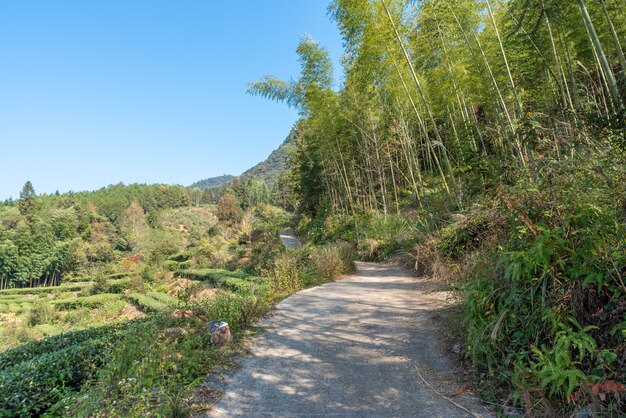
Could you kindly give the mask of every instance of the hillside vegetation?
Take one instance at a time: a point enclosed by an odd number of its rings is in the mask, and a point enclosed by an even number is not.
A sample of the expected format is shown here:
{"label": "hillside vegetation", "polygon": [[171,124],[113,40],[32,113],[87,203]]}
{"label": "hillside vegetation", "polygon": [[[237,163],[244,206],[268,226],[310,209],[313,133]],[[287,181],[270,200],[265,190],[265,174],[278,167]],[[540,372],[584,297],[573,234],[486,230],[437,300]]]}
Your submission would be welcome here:
{"label": "hillside vegetation", "polygon": [[288,170],[289,153],[293,148],[298,129],[294,128],[282,144],[269,155],[267,159],[242,173],[240,177],[244,180],[255,178],[264,181],[270,190],[276,187],[281,177]]}
{"label": "hillside vegetation", "polygon": [[192,188],[198,188],[203,190],[206,189],[216,188],[225,185],[234,180],[235,176],[231,175],[223,175],[221,176],[213,177],[202,180],[197,181],[192,184],[188,187]]}
{"label": "hillside vegetation", "polygon": [[300,77],[287,82],[269,75],[250,85],[250,92],[297,107],[301,114],[290,173],[285,177],[304,232],[315,242],[342,239],[353,243],[364,259],[400,258],[426,274],[437,276],[459,290],[463,308],[450,313],[451,337],[461,340],[465,357],[481,395],[493,405],[516,409],[524,416],[569,416],[574,413],[614,416],[626,414],[626,135],[625,126],[626,88],[626,10],[619,1],[474,1],[334,0],[328,8],[342,35],[346,51],[341,88],[335,90],[329,52],[310,37],[303,37],[297,49],[301,65]]}
{"label": "hillside vegetation", "polygon": [[297,124],[290,132],[284,142],[263,161],[250,168],[237,177],[228,175],[210,178],[193,183],[190,187],[193,195],[192,199],[205,203],[215,202],[219,196],[225,192],[235,193],[241,196],[245,204],[246,198],[242,189],[255,190],[257,195],[267,195],[275,203],[289,210],[293,210],[293,202],[290,198],[288,179],[289,163],[291,154],[295,148],[294,144],[298,129]]}
{"label": "hillside vegetation", "polygon": [[[232,356],[239,351],[241,338],[252,323],[282,298],[302,288],[330,280],[351,269],[352,248],[339,245],[323,249],[307,248],[286,254],[276,231],[291,219],[288,213],[269,204],[270,196],[262,181],[253,180],[212,196],[218,203],[202,203],[207,196],[181,186],[149,185],[114,185],[97,191],[59,195],[37,195],[31,183],[26,183],[18,200],[0,205],[0,386],[4,395],[0,401],[0,416],[142,416],[154,414],[177,416],[204,409],[212,400],[204,395],[194,397],[195,389],[213,367],[230,367]],[[210,344],[209,322],[213,320],[228,321],[236,342],[221,350]]]}
{"label": "hillside vegetation", "polygon": [[[0,205],[0,416],[183,416],[207,411],[216,396],[199,387],[212,369],[233,367],[232,356],[243,351],[243,337],[254,332],[253,324],[277,302],[300,289],[324,283],[352,270],[352,259],[400,261],[449,285],[461,302],[445,312],[446,338],[460,347],[476,391],[498,413],[512,412],[529,417],[626,416],[626,10],[620,0],[507,0],[333,0],[327,9],[345,41],[341,83],[336,83],[328,51],[308,35],[299,42],[300,76],[288,82],[268,75],[249,86],[249,92],[296,107],[301,116],[284,145],[263,164],[230,181],[227,175],[191,186],[117,184],[92,192],[38,195],[28,181],[17,199]],[[221,349],[211,344],[208,329],[211,320],[228,321],[235,340]],[[289,252],[281,244],[276,230],[287,225],[296,226],[309,245]]]}

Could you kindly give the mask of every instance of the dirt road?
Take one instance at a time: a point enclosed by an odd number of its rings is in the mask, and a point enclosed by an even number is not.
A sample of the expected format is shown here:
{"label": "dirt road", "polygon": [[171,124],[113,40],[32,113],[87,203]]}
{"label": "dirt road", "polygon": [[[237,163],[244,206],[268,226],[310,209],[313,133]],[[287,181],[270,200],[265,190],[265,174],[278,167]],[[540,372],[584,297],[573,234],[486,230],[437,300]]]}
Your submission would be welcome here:
{"label": "dirt road", "polygon": [[[434,393],[418,375],[417,370],[440,393],[453,393],[464,384],[449,357],[446,348],[442,346],[432,319],[433,311],[445,304],[446,293],[433,291],[437,285],[413,276],[401,267],[374,263],[358,263],[358,271],[347,278],[297,293],[279,304],[275,313],[260,324],[268,330],[253,342],[250,355],[241,360],[241,368],[224,382],[214,381],[207,384],[224,391],[224,396],[208,416],[215,417],[245,416],[250,417],[464,417],[472,415]],[[474,397],[464,394],[452,399],[475,414],[489,415]]]}

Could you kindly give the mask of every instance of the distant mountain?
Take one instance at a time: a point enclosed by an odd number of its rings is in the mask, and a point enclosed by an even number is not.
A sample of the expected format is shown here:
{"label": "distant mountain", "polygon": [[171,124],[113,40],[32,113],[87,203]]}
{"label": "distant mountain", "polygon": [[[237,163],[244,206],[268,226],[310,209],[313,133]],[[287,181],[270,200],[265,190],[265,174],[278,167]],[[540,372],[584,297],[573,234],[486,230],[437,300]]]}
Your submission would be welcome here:
{"label": "distant mountain", "polygon": [[[247,170],[239,176],[243,181],[253,177],[264,180],[270,190],[278,180],[283,172],[287,169],[289,150],[294,145],[297,134],[296,124],[283,143],[275,150],[271,153],[267,159]],[[197,187],[201,189],[208,189],[226,186],[233,181],[237,177],[230,175],[224,175],[222,176],[209,178],[195,182],[190,187]]]}
{"label": "distant mountain", "polygon": [[271,189],[278,180],[283,172],[288,168],[288,161],[289,149],[294,146],[296,135],[296,129],[293,129],[283,143],[275,150],[271,153],[267,159],[244,172],[240,177],[244,180],[254,177],[264,180],[268,187]]}
{"label": "distant mountain", "polygon": [[219,187],[231,182],[236,177],[232,175],[223,175],[221,176],[213,177],[198,181],[189,186],[191,188],[210,189]]}

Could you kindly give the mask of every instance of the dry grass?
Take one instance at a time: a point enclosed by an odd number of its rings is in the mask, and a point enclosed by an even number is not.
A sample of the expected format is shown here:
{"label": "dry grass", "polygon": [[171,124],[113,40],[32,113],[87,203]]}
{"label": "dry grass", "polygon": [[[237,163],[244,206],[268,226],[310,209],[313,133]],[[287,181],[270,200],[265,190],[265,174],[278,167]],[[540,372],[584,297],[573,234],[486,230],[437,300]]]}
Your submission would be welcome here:
{"label": "dry grass", "polygon": [[119,316],[119,319],[130,320],[137,318],[144,317],[145,313],[142,312],[133,305],[131,304],[127,304],[121,312]]}

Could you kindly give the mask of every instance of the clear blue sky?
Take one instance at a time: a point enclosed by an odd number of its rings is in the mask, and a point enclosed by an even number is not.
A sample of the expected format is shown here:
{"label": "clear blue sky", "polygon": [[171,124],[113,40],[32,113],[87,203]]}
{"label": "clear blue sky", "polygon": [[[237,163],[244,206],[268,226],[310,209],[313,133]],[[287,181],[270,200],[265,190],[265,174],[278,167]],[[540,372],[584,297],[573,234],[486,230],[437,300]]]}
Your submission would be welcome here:
{"label": "clear blue sky", "polygon": [[339,62],[342,53],[340,35],[326,14],[327,1],[313,0],[216,1],[212,0],[57,0],[53,1],[0,0],[0,199],[17,196],[24,182],[30,179],[38,193],[90,190],[118,182],[164,183],[188,185],[196,180],[223,174],[238,174],[262,160],[283,141],[297,117],[297,111],[246,93],[247,84],[266,74],[273,74],[282,78],[298,78],[299,68],[295,51],[300,35],[309,34],[329,49],[335,62]]}

